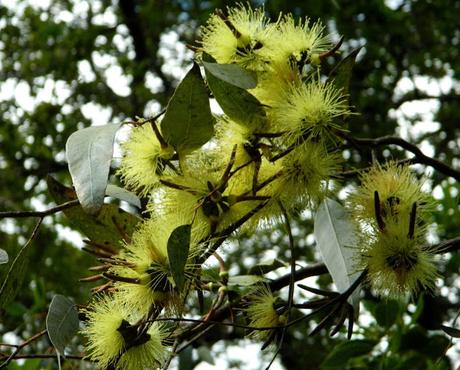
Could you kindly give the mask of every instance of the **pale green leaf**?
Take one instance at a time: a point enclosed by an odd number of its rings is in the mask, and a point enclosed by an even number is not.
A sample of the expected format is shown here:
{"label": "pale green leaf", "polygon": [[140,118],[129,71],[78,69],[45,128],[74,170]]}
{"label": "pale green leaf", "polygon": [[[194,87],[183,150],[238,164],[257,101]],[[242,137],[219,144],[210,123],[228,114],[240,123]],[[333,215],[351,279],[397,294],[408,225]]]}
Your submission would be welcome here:
{"label": "pale green leaf", "polygon": [[108,184],[106,190],[106,195],[115,198],[125,201],[130,204],[140,209],[141,205],[140,199],[137,196],[137,195],[125,189],[118,186],[112,184]]}
{"label": "pale green leaf", "polygon": [[66,155],[72,180],[79,200],[84,210],[91,214],[96,214],[102,206],[105,194],[110,166],[113,154],[113,145],[116,133],[122,124],[111,124],[86,128],[75,132],[68,138],[66,145]]}
{"label": "pale green leaf", "polygon": [[[356,247],[356,235],[354,227],[345,209],[337,202],[331,199],[326,199],[321,204],[315,217],[314,224],[314,233],[317,245],[321,253],[324,262],[339,292],[343,292],[347,290],[359,276],[360,272],[356,270],[355,264],[358,251]],[[353,306],[357,314],[359,307],[359,294],[360,290],[359,286],[349,298],[349,302]]]}
{"label": "pale green leaf", "polygon": [[50,305],[46,319],[46,326],[49,338],[59,355],[64,355],[64,351],[66,346],[72,339],[78,331],[79,325],[78,312],[73,302],[67,297],[60,295],[55,295]]}

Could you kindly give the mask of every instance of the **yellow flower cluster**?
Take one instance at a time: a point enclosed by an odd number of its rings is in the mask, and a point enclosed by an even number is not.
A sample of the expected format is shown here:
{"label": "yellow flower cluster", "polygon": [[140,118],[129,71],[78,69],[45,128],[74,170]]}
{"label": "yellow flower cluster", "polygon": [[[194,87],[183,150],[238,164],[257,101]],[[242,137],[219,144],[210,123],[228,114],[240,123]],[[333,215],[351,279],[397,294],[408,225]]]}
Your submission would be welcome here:
{"label": "yellow flower cluster", "polygon": [[363,174],[361,178],[361,185],[355,192],[350,195],[348,203],[351,213],[361,226],[359,268],[368,270],[368,280],[372,288],[379,294],[394,298],[400,298],[423,289],[433,288],[436,275],[436,268],[433,261],[434,251],[426,246],[427,222],[433,203],[429,195],[421,190],[421,183],[410,170],[408,166],[399,166],[391,162],[384,166],[376,165],[369,171]]}
{"label": "yellow flower cluster", "polygon": [[[87,310],[87,325],[83,332],[88,338],[87,354],[103,368],[110,365],[116,368],[141,369],[161,366],[168,354],[164,341],[166,329],[155,324],[155,319],[162,313],[183,313],[188,292],[199,284],[202,263],[206,261],[212,243],[240,230],[253,231],[278,219],[283,208],[291,212],[316,205],[331,189],[331,178],[339,168],[340,156],[336,154],[337,133],[344,130],[339,120],[349,113],[345,95],[330,82],[324,82],[320,75],[321,54],[332,48],[329,39],[320,23],[310,24],[308,19],[296,22],[290,14],[270,23],[262,9],[254,10],[241,5],[228,9],[227,14],[217,11],[203,28],[200,55],[206,53],[222,64],[236,64],[257,74],[259,84],[249,92],[259,101],[264,113],[259,123],[245,125],[224,115],[216,116],[215,135],[207,145],[190,153],[176,153],[163,137],[157,122],[140,120],[133,126],[129,139],[122,145],[123,157],[118,173],[126,187],[146,199],[146,218],[118,253],[105,261],[110,294],[94,301]],[[185,286],[177,287],[171,264],[168,247],[172,232],[182,225],[191,225],[190,243],[184,271]],[[269,291],[262,289],[253,294],[247,312],[254,327],[280,326],[283,320],[274,307],[275,298]]]}

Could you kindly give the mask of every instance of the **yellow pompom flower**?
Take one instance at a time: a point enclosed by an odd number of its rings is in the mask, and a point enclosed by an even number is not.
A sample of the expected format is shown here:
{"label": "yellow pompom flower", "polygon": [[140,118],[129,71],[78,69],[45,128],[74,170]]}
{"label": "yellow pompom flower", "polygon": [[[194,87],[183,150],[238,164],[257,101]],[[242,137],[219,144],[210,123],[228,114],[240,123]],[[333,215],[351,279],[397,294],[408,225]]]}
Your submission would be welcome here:
{"label": "yellow pompom flower", "polygon": [[100,368],[104,369],[110,364],[114,362],[122,351],[125,343],[121,334],[118,329],[126,316],[127,318],[127,312],[121,302],[111,299],[108,295],[102,298],[98,298],[92,302],[88,309],[84,312],[88,321],[81,333],[88,338],[86,346],[88,356],[92,361],[97,361]]}
{"label": "yellow pompom flower", "polygon": [[323,141],[329,138],[335,138],[333,130],[345,130],[335,121],[339,117],[349,114],[348,104],[342,92],[329,83],[324,83],[315,79],[311,79],[305,83],[297,84],[292,84],[285,92],[282,99],[275,104],[268,111],[274,127],[280,132],[286,132],[286,143],[289,145],[296,144],[300,141],[311,138],[317,141]]}
{"label": "yellow pompom flower", "polygon": [[268,183],[265,187],[261,189],[260,194],[271,196],[271,200],[264,209],[260,211],[260,217],[264,217],[267,220],[277,221],[281,215],[281,211],[277,202],[281,201],[283,205],[288,211],[295,210],[301,210],[307,207],[313,207],[321,201],[329,192],[331,177],[338,172],[340,166],[341,158],[337,153],[328,153],[322,145],[308,142],[301,147],[295,149],[287,155],[273,163],[268,163],[261,168],[260,177],[260,183]]}
{"label": "yellow pompom flower", "polygon": [[[259,286],[248,296],[247,307],[245,310],[249,319],[249,326],[256,328],[271,328],[275,329],[279,326],[286,324],[286,317],[277,313],[276,306],[277,298],[273,295],[268,286],[264,284]],[[265,330],[253,330],[249,336],[255,339],[266,340],[270,336],[271,330],[267,329]]]}
{"label": "yellow pompom flower", "polygon": [[[358,220],[374,224],[377,222],[376,217],[376,210],[384,222],[392,221],[388,219],[408,219],[413,205],[416,204],[417,210],[417,217],[420,219],[425,219],[433,207],[433,202],[429,194],[421,190],[423,183],[418,180],[407,165],[398,165],[394,162],[390,162],[382,166],[379,164],[374,165],[369,171],[361,174],[361,186],[349,196],[348,205],[354,217]],[[376,200],[378,209],[375,209]]]}
{"label": "yellow pompom flower", "polygon": [[122,144],[123,157],[118,173],[123,181],[130,190],[137,191],[142,196],[147,195],[154,187],[158,185],[159,176],[165,169],[162,160],[167,160],[171,158],[174,152],[173,147],[162,147],[155,134],[150,124],[144,124],[141,126],[133,127],[128,140]]}
{"label": "yellow pompom flower", "polygon": [[87,337],[86,348],[90,359],[98,363],[99,368],[104,369],[111,365],[117,369],[131,370],[159,368],[167,358],[168,351],[163,342],[167,334],[160,324],[154,322],[147,331],[139,339],[134,336],[135,328],[131,325],[136,321],[131,312],[120,301],[109,296],[105,296],[94,300],[85,312],[87,319],[86,327],[82,330],[82,334]]}
{"label": "yellow pompom flower", "polygon": [[202,50],[211,55],[219,63],[236,63],[246,68],[254,70],[263,70],[264,66],[268,59],[267,45],[275,28],[264,15],[264,10],[261,8],[254,10],[239,3],[238,6],[233,8],[228,8],[228,16],[224,16],[221,11],[212,15],[209,19],[206,26],[201,29],[202,37]]}
{"label": "yellow pompom flower", "polygon": [[277,32],[274,33],[273,42],[273,48],[275,51],[272,57],[274,63],[288,64],[294,62],[301,69],[303,65],[310,62],[312,58],[330,49],[331,47],[331,40],[329,35],[324,35],[324,28],[319,21],[311,25],[308,18],[296,22],[291,13],[283,17],[277,25]]}
{"label": "yellow pompom flower", "polygon": [[[178,308],[182,292],[177,291],[173,280],[168,258],[167,243],[172,231],[180,225],[177,220],[167,217],[161,220],[157,219],[151,219],[144,221],[140,228],[134,232],[131,242],[125,246],[118,259],[110,269],[111,276],[115,283],[118,298],[133,312],[147,313],[152,305],[164,306],[169,309]],[[192,278],[194,269],[193,257],[197,252],[197,247],[192,240],[189,252],[189,262],[185,267],[185,274],[186,278]]]}
{"label": "yellow pompom flower", "polygon": [[392,298],[402,298],[408,295],[412,295],[421,290],[434,288],[437,273],[434,261],[434,251],[428,247],[424,246],[424,231],[415,229],[413,235],[409,235],[409,222],[388,223],[384,229],[369,239],[363,241],[364,246],[360,260],[360,267],[368,269],[368,283],[378,294]]}

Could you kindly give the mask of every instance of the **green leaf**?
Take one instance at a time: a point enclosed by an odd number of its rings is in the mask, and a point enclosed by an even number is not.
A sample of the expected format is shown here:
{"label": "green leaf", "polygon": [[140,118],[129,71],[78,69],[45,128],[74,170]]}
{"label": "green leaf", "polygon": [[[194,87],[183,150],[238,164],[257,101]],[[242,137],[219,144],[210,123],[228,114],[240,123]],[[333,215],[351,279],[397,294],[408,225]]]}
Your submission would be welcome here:
{"label": "green leaf", "polygon": [[[92,241],[100,244],[118,247],[123,234],[131,236],[137,224],[142,220],[138,217],[125,211],[113,204],[104,204],[97,216],[87,214],[80,206],[76,206],[63,211],[68,218],[72,227],[85,235]],[[49,192],[57,204],[61,204],[76,199],[76,194],[74,190],[61,184],[49,175],[47,181]]]}
{"label": "green leaf", "polygon": [[369,340],[353,340],[351,341],[344,342],[334,347],[334,348],[321,365],[321,367],[326,368],[339,368],[343,369],[348,361],[353,358],[364,355],[368,354],[374,347],[377,343],[377,341]]}
{"label": "green leaf", "polygon": [[84,210],[91,214],[96,214],[102,206],[105,194],[110,166],[113,154],[113,146],[115,135],[122,123],[86,128],[75,132],[68,139],[66,145],[66,155],[72,180],[79,200]]}
{"label": "green leaf", "polygon": [[237,87],[244,89],[251,89],[257,87],[257,76],[255,72],[246,70],[236,64],[222,64],[214,63],[203,61],[203,65],[205,70],[217,78],[230,84]]}
{"label": "green leaf", "polygon": [[455,338],[460,338],[460,330],[450,327],[442,325],[441,324],[441,329],[448,335]]}
{"label": "green leaf", "polygon": [[106,195],[115,198],[125,201],[130,204],[138,208],[141,208],[141,204],[140,200],[137,196],[137,195],[123,188],[116,186],[117,185],[108,184],[106,190]]}
{"label": "green leaf", "polygon": [[182,225],[173,230],[168,240],[167,247],[169,263],[171,270],[172,276],[178,290],[182,290],[185,283],[184,269],[189,255],[189,251],[191,234],[191,225]]}
{"label": "green leaf", "polygon": [[8,255],[6,251],[2,249],[0,249],[0,264],[4,264],[8,263],[9,259]]}
{"label": "green leaf", "polygon": [[289,265],[284,262],[276,258],[271,259],[266,261],[263,261],[257,265],[253,266],[249,269],[249,274],[258,275],[262,275],[275,270],[282,267],[286,267]]}
{"label": "green leaf", "polygon": [[336,65],[334,69],[329,74],[327,82],[333,83],[338,89],[342,89],[343,94],[348,95],[349,93],[349,87],[351,79],[352,71],[356,61],[356,58],[361,48],[358,48],[354,50]]}
{"label": "green leaf", "polygon": [[210,108],[207,88],[202,78],[199,66],[195,63],[192,68],[177,87],[169,102],[164,116],[161,122],[161,131],[167,143],[171,145],[180,153],[193,151],[209,141],[214,134],[214,120]]}
{"label": "green leaf", "polygon": [[74,303],[67,297],[60,295],[55,295],[52,300],[50,305],[46,319],[46,326],[49,338],[59,355],[64,355],[65,346],[70,342],[77,332],[79,327],[78,311],[77,310]]}
{"label": "green leaf", "polygon": [[[356,241],[356,237],[353,225],[345,209],[337,202],[331,199],[326,199],[321,204],[315,217],[314,224],[314,233],[318,247],[321,253],[324,262],[339,292],[345,292],[361,273],[355,269],[355,255],[360,251],[355,247]],[[355,309],[356,314],[359,309],[359,294],[360,290],[359,286],[348,299]]]}
{"label": "green leaf", "polygon": [[24,278],[29,264],[31,250],[32,240],[29,240],[19,251],[10,266],[5,276],[2,284],[0,288],[0,310],[7,306],[14,298],[23,285]]}
{"label": "green leaf", "polygon": [[207,82],[212,92],[214,97],[226,115],[236,122],[242,125],[263,127],[267,119],[264,107],[255,97],[245,90],[216,77],[205,68]]}
{"label": "green leaf", "polygon": [[383,327],[388,328],[392,326],[396,321],[399,316],[400,310],[400,306],[398,302],[399,301],[391,300],[380,301],[376,308],[374,314],[378,324]]}
{"label": "green leaf", "polygon": [[259,275],[238,275],[236,276],[230,276],[228,281],[228,285],[247,286],[249,286],[262,282],[267,280],[263,277]]}

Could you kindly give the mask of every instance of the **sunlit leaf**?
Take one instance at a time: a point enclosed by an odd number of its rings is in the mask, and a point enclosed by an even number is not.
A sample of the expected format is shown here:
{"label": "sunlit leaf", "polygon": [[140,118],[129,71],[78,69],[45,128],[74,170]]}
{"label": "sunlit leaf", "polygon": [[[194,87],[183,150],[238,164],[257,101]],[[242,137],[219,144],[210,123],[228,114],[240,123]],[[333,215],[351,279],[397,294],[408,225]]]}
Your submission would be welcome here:
{"label": "sunlit leaf", "polygon": [[115,198],[125,201],[130,204],[138,208],[142,207],[141,206],[141,203],[139,197],[135,194],[125,189],[112,184],[108,184],[106,190],[106,195]]}
{"label": "sunlit leaf", "polygon": [[105,194],[110,166],[113,154],[113,146],[115,135],[121,124],[111,124],[86,128],[75,132],[68,138],[66,145],[66,153],[69,169],[78,198],[84,210],[91,214],[96,214],[102,206]]}

